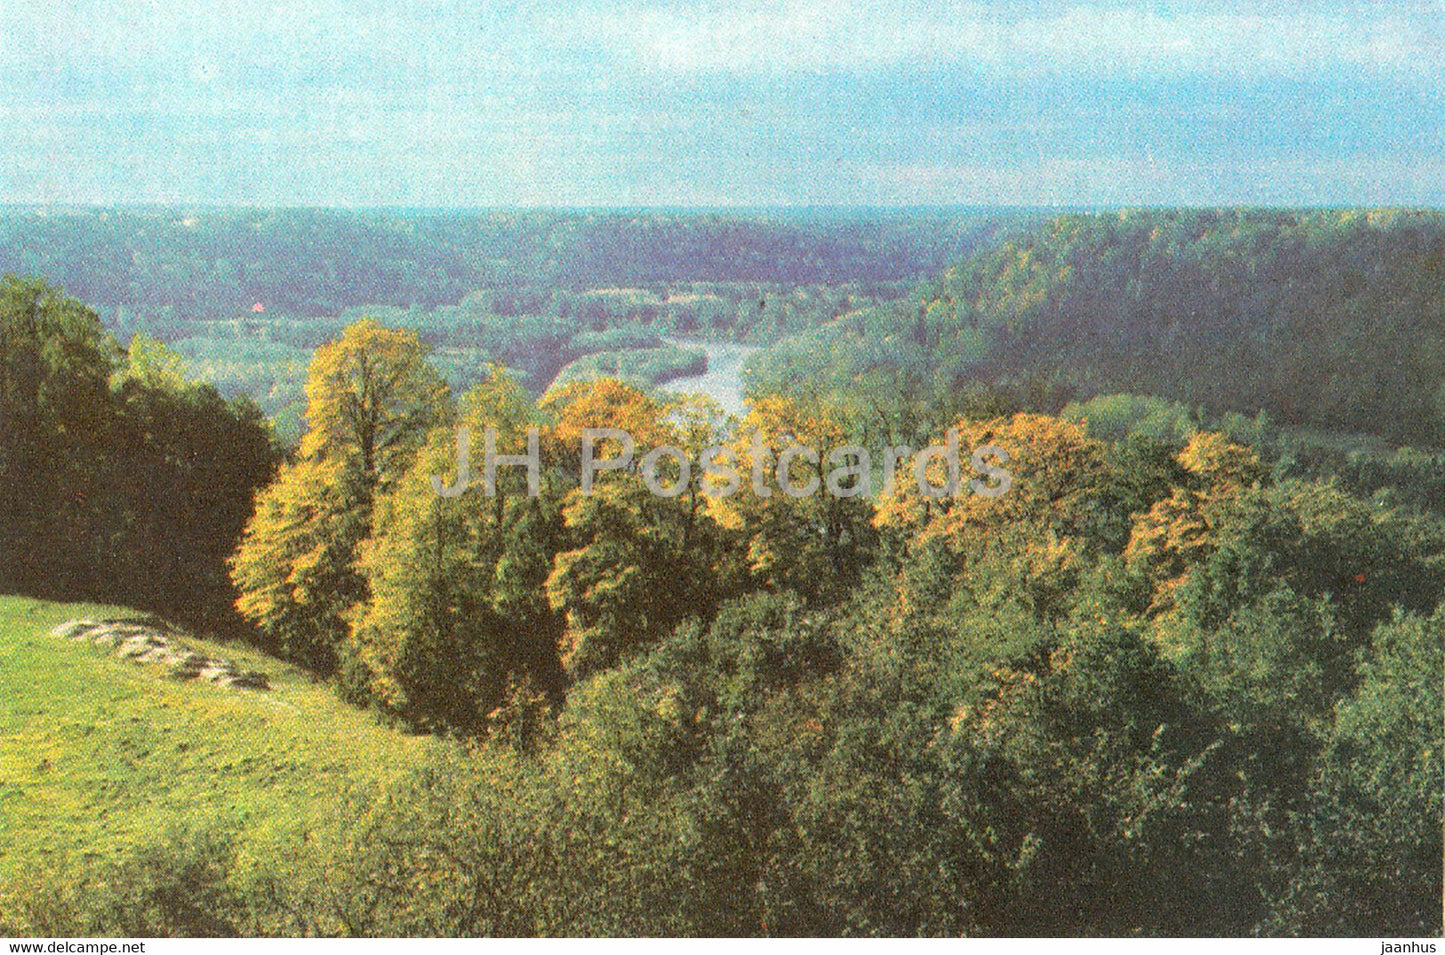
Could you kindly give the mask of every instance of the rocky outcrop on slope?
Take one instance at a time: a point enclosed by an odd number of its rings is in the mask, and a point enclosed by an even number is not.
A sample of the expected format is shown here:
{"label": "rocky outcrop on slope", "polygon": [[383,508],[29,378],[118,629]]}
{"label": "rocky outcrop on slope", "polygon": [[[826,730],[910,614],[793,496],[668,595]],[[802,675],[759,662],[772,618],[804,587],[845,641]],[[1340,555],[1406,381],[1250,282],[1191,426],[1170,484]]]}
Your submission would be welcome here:
{"label": "rocky outcrop on slope", "polygon": [[265,690],[271,688],[266,674],[254,671],[242,671],[228,660],[207,657],[192,650],[181,642],[182,633],[157,620],[117,619],[81,619],[62,624],[50,631],[52,636],[84,642],[112,650],[120,657],[136,662],[164,667],[172,677],[185,680],[200,680],[224,687]]}

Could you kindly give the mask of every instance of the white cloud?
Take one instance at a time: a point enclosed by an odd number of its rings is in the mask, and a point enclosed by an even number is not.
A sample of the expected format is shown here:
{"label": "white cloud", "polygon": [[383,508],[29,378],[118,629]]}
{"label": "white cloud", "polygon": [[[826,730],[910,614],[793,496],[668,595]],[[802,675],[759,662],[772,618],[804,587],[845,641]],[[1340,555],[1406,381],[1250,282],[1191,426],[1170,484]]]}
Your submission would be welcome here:
{"label": "white cloud", "polygon": [[722,10],[709,6],[689,12],[662,6],[624,8],[605,15],[596,11],[581,15],[575,28],[601,36],[611,46],[654,68],[681,71],[788,72],[971,64],[993,72],[1030,73],[1053,70],[1108,72],[1123,69],[1175,74],[1187,73],[1280,74],[1340,67],[1438,73],[1445,58],[1439,11],[1373,4],[1344,7],[1298,7],[1282,13],[1257,4],[1230,10],[1215,5],[1176,16],[1163,16],[1137,6],[1077,4],[1030,17],[1010,16],[1002,6],[946,4],[923,9],[853,0],[791,0],[781,6],[749,3]]}
{"label": "white cloud", "polygon": [[239,76],[304,75],[343,85],[375,69],[400,82],[433,82],[444,76],[499,82],[523,76],[553,75],[598,53],[627,65],[672,72],[778,73],[956,68],[1003,76],[1140,71],[1163,75],[1216,74],[1249,77],[1363,68],[1437,77],[1445,71],[1445,6],[1438,0],[1345,0],[1308,4],[1263,0],[1202,0],[1166,7],[1141,0],[1033,0],[1027,4],[1000,0],[806,0],[715,2],[708,0],[592,0],[565,12],[495,0],[479,5],[450,0],[0,0],[0,66],[21,72],[136,75],[194,82],[197,62],[209,67],[208,80],[221,86]]}
{"label": "white cloud", "polygon": [[[0,0],[0,198],[78,197],[336,202],[744,202],[1011,202],[1440,201],[1439,120],[1445,77],[1441,0],[1178,0],[996,0],[968,3],[957,0],[583,0],[582,8],[536,7],[494,0]],[[808,72],[880,74],[851,90],[811,83]],[[1184,96],[1162,81],[1173,76],[1211,79]],[[1122,92],[1093,81],[1114,75],[1132,82]],[[1356,158],[1359,149],[1394,150],[1398,158]]]}

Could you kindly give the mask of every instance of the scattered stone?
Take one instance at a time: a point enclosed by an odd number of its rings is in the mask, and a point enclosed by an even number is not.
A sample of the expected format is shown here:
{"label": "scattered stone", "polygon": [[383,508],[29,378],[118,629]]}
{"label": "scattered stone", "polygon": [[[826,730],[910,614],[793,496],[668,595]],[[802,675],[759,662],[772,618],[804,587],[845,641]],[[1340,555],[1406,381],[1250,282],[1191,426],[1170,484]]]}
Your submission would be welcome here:
{"label": "scattered stone", "polygon": [[143,662],[151,656],[155,650],[166,645],[160,638],[153,635],[146,634],[127,637],[121,642],[117,654],[125,658],[133,658]]}
{"label": "scattered stone", "polygon": [[100,625],[96,622],[88,620],[76,620],[60,624],[51,631],[50,635],[58,638],[73,639],[83,636],[87,632]]}
{"label": "scattered stone", "polygon": [[175,657],[170,663],[172,676],[181,679],[196,679],[206,667],[208,660],[203,656],[193,652],[184,652]]}
{"label": "scattered stone", "polygon": [[89,642],[94,645],[113,650],[119,657],[137,662],[166,667],[173,678],[184,680],[200,680],[224,687],[270,690],[268,675],[255,671],[243,671],[227,660],[207,657],[189,648],[179,640],[186,633],[156,618],[141,619],[70,620],[52,629],[51,635],[58,638]]}

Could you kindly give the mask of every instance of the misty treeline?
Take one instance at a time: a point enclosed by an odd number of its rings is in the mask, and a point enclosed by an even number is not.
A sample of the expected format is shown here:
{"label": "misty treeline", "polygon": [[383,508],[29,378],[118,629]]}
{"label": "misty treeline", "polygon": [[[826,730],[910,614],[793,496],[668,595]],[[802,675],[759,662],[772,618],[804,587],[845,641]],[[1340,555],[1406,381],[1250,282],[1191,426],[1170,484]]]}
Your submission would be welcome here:
{"label": "misty treeline", "polygon": [[454,304],[478,289],[496,290],[502,314],[526,311],[528,301],[557,289],[577,291],[597,286],[735,281],[801,284],[910,280],[942,269],[1021,217],[977,212],[922,214],[861,213],[845,217],[781,212],[755,215],[636,212],[459,211],[179,208],[0,207],[0,272],[44,275],[125,325],[236,318],[260,302],[270,311],[301,317],[334,316],[353,306],[433,307]]}

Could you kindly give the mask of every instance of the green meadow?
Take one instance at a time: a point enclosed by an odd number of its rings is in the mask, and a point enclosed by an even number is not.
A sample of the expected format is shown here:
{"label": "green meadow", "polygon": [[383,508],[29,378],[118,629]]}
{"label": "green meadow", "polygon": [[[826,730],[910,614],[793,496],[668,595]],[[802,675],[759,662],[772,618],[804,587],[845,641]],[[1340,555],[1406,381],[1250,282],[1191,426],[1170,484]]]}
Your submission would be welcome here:
{"label": "green meadow", "polygon": [[240,832],[243,851],[301,835],[323,822],[345,792],[375,790],[417,765],[438,741],[385,728],[367,713],[342,704],[332,690],[295,668],[244,646],[197,639],[184,641],[199,652],[268,674],[270,691],[223,688],[202,682],[173,680],[160,668],[121,659],[107,649],[48,635],[55,625],[76,618],[141,616],[123,608],[0,597],[0,883],[118,858],[176,828],[215,828]]}

